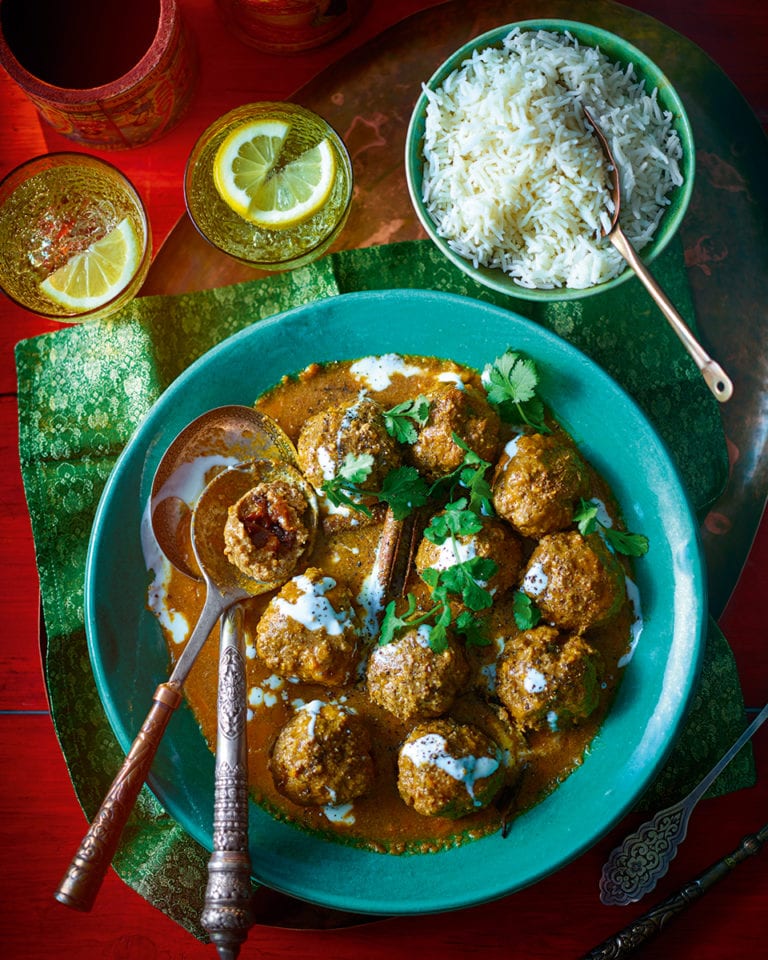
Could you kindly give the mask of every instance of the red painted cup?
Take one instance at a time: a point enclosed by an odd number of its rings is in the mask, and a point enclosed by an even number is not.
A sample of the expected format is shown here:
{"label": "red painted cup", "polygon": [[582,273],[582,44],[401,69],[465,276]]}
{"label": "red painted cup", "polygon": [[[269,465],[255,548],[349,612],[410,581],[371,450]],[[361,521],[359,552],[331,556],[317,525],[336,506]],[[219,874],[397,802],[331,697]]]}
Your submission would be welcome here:
{"label": "red painted cup", "polygon": [[240,40],[265,52],[282,54],[299,52],[318,46],[335,38],[359,20],[370,6],[370,0],[217,0],[220,13],[224,22]]}
{"label": "red painted cup", "polygon": [[155,140],[170,129],[182,115],[190,100],[198,67],[194,48],[181,20],[176,0],[82,0],[70,3],[57,0],[0,0],[0,63],[55,131],[86,147],[109,149],[129,148]]}

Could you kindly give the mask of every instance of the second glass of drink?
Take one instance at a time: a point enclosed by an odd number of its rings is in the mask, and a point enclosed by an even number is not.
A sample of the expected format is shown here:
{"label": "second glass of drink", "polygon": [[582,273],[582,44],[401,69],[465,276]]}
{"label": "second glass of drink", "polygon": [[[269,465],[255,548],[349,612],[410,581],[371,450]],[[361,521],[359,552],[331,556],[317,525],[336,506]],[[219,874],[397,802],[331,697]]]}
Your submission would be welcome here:
{"label": "second glass of drink", "polygon": [[337,238],[348,216],[353,190],[352,164],[342,139],[325,120],[313,112],[295,104],[283,102],[261,102],[238,107],[213,123],[199,138],[189,158],[185,175],[185,200],[190,217],[201,234],[216,247],[241,262],[266,270],[296,269],[322,255]]}

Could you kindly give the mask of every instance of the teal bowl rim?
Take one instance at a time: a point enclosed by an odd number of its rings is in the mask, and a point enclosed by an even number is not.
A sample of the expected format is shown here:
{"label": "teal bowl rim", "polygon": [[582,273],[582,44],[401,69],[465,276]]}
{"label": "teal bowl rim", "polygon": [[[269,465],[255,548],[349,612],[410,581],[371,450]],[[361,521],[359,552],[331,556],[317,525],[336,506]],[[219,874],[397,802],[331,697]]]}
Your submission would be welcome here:
{"label": "teal bowl rim", "polygon": [[[475,50],[498,45],[513,29],[530,30],[570,31],[582,45],[599,46],[602,52],[617,62],[634,63],[637,74],[659,90],[659,102],[671,113],[683,147],[683,184],[675,190],[671,206],[662,218],[653,241],[640,251],[644,263],[649,264],[665,249],[676,233],[687,211],[693,191],[696,167],[693,131],[684,105],[672,82],[648,55],[616,34],[584,22],[558,19],[529,19],[494,28],[467,42],[441,64],[424,85],[432,91]],[[429,237],[449,261],[478,282],[500,293],[538,302],[558,302],[575,300],[612,290],[634,276],[634,270],[628,266],[616,277],[604,283],[583,289],[561,288],[550,290],[526,288],[516,283],[498,268],[476,267],[451,249],[447,242],[439,235],[421,200],[422,166],[421,152],[427,103],[426,94],[422,91],[415,104],[408,126],[405,145],[405,167],[407,186],[415,212]]]}
{"label": "teal bowl rim", "polygon": [[[662,440],[635,401],[605,372],[572,344],[512,311],[458,295],[418,290],[389,290],[345,294],[300,306],[251,326],[221,342],[184,371],[157,400],[121,454],[102,492],[89,542],[85,575],[85,626],[92,669],[103,708],[120,746],[127,751],[150,705],[156,685],[167,678],[165,647],[156,621],[145,605],[146,585],[138,533],[156,466],[165,448],[182,427],[206,409],[229,403],[249,403],[284,373],[300,369],[309,353],[319,362],[390,352],[453,356],[476,367],[488,360],[489,351],[513,346],[540,361],[542,395],[615,490],[629,524],[652,536],[652,555],[636,564],[635,578],[643,598],[645,632],[615,702],[582,763],[552,794],[521,816],[507,840],[495,834],[438,853],[386,855],[332,842],[276,820],[251,801],[249,825],[254,877],[268,887],[323,907],[379,916],[436,913],[478,905],[527,887],[568,864],[604,836],[631,808],[665,762],[687,713],[702,663],[706,625],[706,584],[698,525],[677,469]],[[210,851],[214,760],[185,702],[172,716],[147,782],[168,813],[195,840]],[[551,820],[557,810],[578,809],[578,815]]]}

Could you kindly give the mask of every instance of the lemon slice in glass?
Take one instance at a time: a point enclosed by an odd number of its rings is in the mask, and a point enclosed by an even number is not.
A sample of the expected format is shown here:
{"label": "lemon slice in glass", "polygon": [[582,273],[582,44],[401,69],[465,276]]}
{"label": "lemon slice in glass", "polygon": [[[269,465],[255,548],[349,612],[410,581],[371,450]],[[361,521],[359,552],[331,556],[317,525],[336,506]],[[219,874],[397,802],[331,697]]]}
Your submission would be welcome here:
{"label": "lemon slice in glass", "polygon": [[277,119],[257,119],[236,127],[220,144],[213,161],[213,176],[217,191],[226,204],[243,218],[249,218],[248,212],[253,197],[277,162],[290,127],[287,122]]}
{"label": "lemon slice in glass", "polygon": [[40,285],[40,289],[50,300],[75,312],[84,312],[101,306],[119,294],[129,283],[137,272],[140,261],[140,244],[134,227],[129,218],[125,218],[111,231],[99,240],[92,243],[82,252],[73,256],[67,263],[48,276]]}
{"label": "lemon slice in glass", "polygon": [[254,195],[247,214],[248,219],[260,226],[276,230],[285,229],[305,221],[321,209],[327,201],[332,189],[336,174],[336,161],[330,141],[326,139],[309,149],[265,179]]}

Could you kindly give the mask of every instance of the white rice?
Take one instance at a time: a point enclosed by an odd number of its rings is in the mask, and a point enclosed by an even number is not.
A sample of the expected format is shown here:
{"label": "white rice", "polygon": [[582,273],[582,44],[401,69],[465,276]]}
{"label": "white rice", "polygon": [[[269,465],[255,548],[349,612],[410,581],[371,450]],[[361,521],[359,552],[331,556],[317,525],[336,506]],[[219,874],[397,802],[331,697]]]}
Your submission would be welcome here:
{"label": "white rice", "polygon": [[649,94],[631,66],[614,64],[597,48],[581,45],[571,34],[514,29],[500,47],[478,50],[450,74],[437,91],[425,90],[428,99],[424,144],[423,201],[440,234],[459,255],[475,264],[501,269],[523,287],[548,289],[561,287],[584,288],[609,280],[624,269],[625,262],[601,232],[608,227],[612,211],[609,168],[582,111],[586,105],[608,136],[620,171],[622,190],[621,226],[637,250],[651,241],[673,189],[683,183],[680,167],[682,147],[670,114],[659,106],[656,89]]}

